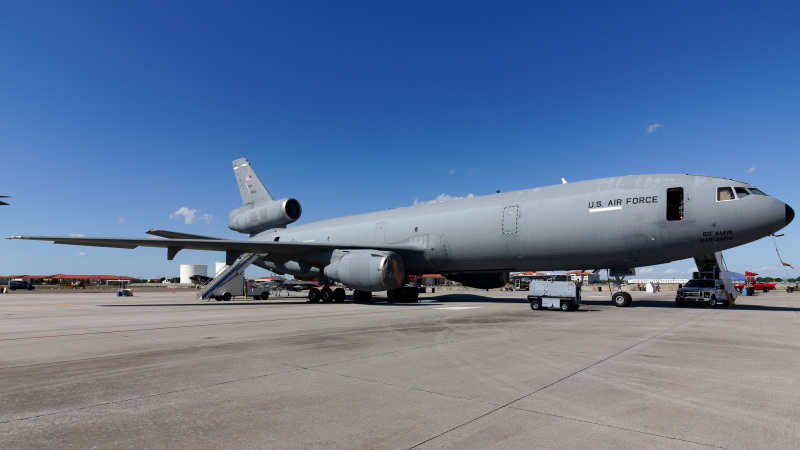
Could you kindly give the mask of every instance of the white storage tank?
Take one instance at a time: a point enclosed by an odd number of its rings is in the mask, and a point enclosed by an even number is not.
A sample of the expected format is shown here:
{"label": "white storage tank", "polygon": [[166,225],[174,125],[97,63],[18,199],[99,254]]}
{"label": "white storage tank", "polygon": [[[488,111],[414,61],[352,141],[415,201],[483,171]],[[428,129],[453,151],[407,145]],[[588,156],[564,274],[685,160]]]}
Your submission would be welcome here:
{"label": "white storage tank", "polygon": [[207,276],[208,268],[207,264],[180,264],[180,283],[185,284],[191,284],[192,282],[190,278],[191,276],[196,275]]}
{"label": "white storage tank", "polygon": [[227,264],[224,262],[215,262],[215,272],[213,276],[212,274],[212,277],[219,273],[227,267]]}

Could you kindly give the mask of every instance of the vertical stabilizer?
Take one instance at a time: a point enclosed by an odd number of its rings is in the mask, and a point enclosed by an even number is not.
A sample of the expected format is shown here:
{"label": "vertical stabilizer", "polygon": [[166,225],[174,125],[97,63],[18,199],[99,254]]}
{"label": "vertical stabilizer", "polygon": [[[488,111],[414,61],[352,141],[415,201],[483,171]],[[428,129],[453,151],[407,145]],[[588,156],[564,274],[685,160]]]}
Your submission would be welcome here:
{"label": "vertical stabilizer", "polygon": [[233,161],[234,171],[237,181],[242,199],[243,205],[256,205],[267,202],[272,201],[273,197],[265,187],[250,165],[249,161],[245,158],[241,158]]}

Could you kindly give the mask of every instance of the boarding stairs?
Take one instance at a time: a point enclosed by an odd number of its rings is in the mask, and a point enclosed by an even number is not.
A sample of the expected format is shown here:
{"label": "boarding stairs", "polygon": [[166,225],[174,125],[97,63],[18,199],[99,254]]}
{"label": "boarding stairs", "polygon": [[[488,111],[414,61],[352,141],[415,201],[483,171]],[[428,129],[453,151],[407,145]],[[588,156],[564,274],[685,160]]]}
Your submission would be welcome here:
{"label": "boarding stairs", "polygon": [[217,273],[213,279],[204,285],[197,293],[197,299],[204,300],[208,298],[212,293],[232,280],[239,276],[243,276],[245,269],[259,259],[261,255],[254,253],[244,253],[237,258],[233,264],[228,265]]}
{"label": "boarding stairs", "polygon": [[728,295],[730,295],[731,299],[735,299],[736,295],[735,288],[721,251],[707,254],[700,256],[694,258],[697,266],[700,278],[718,279],[723,282]]}

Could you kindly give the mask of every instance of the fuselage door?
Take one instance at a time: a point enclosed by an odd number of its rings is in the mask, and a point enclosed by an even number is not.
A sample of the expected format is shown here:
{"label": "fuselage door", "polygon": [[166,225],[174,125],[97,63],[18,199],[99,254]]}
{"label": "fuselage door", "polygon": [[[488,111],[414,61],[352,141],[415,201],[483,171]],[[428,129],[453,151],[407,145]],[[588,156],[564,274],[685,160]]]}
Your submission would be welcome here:
{"label": "fuselage door", "polygon": [[519,205],[514,205],[510,206],[506,206],[503,211],[502,226],[502,233],[505,235],[514,234],[518,234],[519,209]]}
{"label": "fuselage door", "polygon": [[387,222],[383,221],[376,224],[374,235],[374,243],[380,245],[385,244],[385,234],[386,230]]}

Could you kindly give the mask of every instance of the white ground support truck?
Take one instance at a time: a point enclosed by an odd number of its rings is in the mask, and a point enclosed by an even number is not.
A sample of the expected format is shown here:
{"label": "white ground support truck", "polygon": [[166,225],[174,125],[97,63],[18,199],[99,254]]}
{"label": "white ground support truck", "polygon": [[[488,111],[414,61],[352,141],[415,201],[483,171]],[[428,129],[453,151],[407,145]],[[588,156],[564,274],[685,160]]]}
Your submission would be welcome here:
{"label": "white ground support truck", "polygon": [[270,293],[270,287],[250,280],[245,280],[244,275],[240,274],[232,277],[213,291],[209,297],[218,301],[229,301],[235,297],[245,296],[255,300],[268,300]]}
{"label": "white ground support truck", "polygon": [[573,311],[579,309],[580,305],[581,284],[570,281],[542,281],[536,280],[530,282],[528,299],[530,303],[531,309],[535,310],[552,307],[559,308],[564,311]]}

